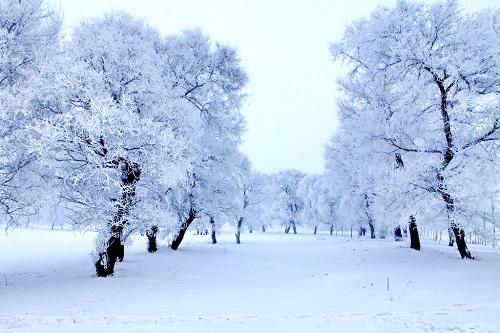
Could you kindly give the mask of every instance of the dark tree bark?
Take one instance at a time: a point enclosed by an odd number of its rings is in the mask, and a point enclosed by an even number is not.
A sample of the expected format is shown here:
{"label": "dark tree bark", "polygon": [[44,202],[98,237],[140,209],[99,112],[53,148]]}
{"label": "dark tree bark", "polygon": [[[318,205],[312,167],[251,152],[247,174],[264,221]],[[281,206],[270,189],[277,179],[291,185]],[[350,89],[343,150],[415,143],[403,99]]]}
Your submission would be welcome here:
{"label": "dark tree bark", "polygon": [[[415,228],[413,236],[411,236],[411,243],[410,247],[416,249],[416,250],[420,250],[420,244],[418,235],[418,231],[416,226],[416,222],[413,216],[410,216],[410,225],[414,222],[414,228]],[[395,168],[396,170],[405,168],[405,166],[400,153],[395,153]],[[402,239],[401,227],[399,225],[394,229],[395,235],[395,240],[397,241],[401,241]],[[404,230],[405,237],[407,237],[407,231],[406,226]],[[412,235],[412,228],[410,227],[410,235]]]}
{"label": "dark tree bark", "polygon": [[122,167],[122,171],[121,188],[122,192],[121,197],[117,205],[117,212],[112,222],[108,223],[110,230],[106,251],[99,254],[99,259],[95,264],[97,276],[105,277],[113,274],[116,261],[122,261],[124,257],[124,246],[122,243],[122,237],[123,231],[127,223],[128,216],[134,202],[136,186],[140,178],[141,171],[140,166],[136,163],[125,160],[117,160],[112,163]]}
{"label": "dark tree bark", "polygon": [[114,268],[117,260],[121,253],[121,246],[122,248],[121,240],[116,228],[112,229],[115,230],[109,238],[107,244],[106,252],[99,253],[99,260],[95,263],[96,271],[96,275],[99,277],[106,277],[114,274]]}
{"label": "dark tree bark", "polygon": [[217,243],[216,234],[216,228],[215,224],[214,219],[213,217],[210,217],[211,231],[211,236],[212,244],[216,244]]}
{"label": "dark tree bark", "polygon": [[402,231],[400,226],[398,225],[394,230],[394,234],[396,242],[397,241],[401,241],[403,236],[402,235]]}
{"label": "dark tree bark", "polygon": [[405,166],[400,153],[395,153],[395,169],[404,169]]}
{"label": "dark tree bark", "polygon": [[317,233],[317,226],[315,225],[313,233],[315,236]]}
{"label": "dark tree bark", "polygon": [[370,210],[370,202],[368,196],[368,194],[365,194],[365,213],[367,217],[369,226],[370,228],[371,238],[373,239],[376,237],[372,214]]}
{"label": "dark tree bark", "polygon": [[146,235],[148,239],[148,251],[149,253],[153,253],[157,251],[157,237],[158,227],[155,225],[154,224],[146,233]]}
{"label": "dark tree bark", "polygon": [[334,235],[333,234],[334,227],[333,224],[329,226],[331,227],[329,229],[330,235]]}
{"label": "dark tree bark", "polygon": [[371,240],[372,239],[376,238],[374,226],[372,222],[370,220],[369,224],[371,236]]}
{"label": "dark tree bark", "polygon": [[467,247],[465,237],[465,233],[463,229],[459,227],[457,223],[454,222],[452,217],[454,213],[454,201],[450,194],[446,191],[446,187],[444,185],[444,180],[441,174],[438,174],[439,190],[444,201],[445,201],[447,209],[448,217],[450,221],[450,227],[454,233],[457,246],[459,252],[462,259],[474,259]]}
{"label": "dark tree bark", "polygon": [[180,245],[181,244],[187,230],[196,217],[196,212],[192,209],[191,209],[186,219],[181,225],[178,231],[178,233],[174,239],[171,244],[171,249],[173,250],[177,250]]}
{"label": "dark tree bark", "polygon": [[119,250],[117,255],[117,259],[119,262],[123,262],[124,258],[125,251],[124,250],[124,246],[123,241],[120,245]]}
{"label": "dark tree bark", "polygon": [[443,155],[443,159],[441,167],[436,176],[437,180],[437,191],[441,196],[446,206],[449,222],[455,236],[458,250],[463,260],[464,259],[474,259],[467,247],[465,239],[465,233],[463,229],[459,227],[454,218],[454,213],[455,209],[453,196],[448,192],[445,180],[444,172],[450,164],[454,157],[454,142],[451,128],[451,124],[448,109],[449,104],[448,99],[448,92],[452,89],[456,82],[451,82],[447,87],[445,83],[449,76],[444,69],[442,77],[440,76],[429,67],[424,68],[432,75],[440,93],[440,108],[443,125],[443,130],[446,141],[446,149]]}
{"label": "dark tree bark", "polygon": [[114,274],[114,268],[117,261],[124,256],[123,246],[121,243],[121,231],[118,232],[119,228],[113,228],[114,232],[109,238],[108,240],[106,252],[107,262],[106,272],[107,276]]}
{"label": "dark tree bark", "polygon": [[99,254],[99,258],[96,262],[95,265],[96,271],[96,275],[99,277],[106,277],[108,276],[107,271],[107,257],[106,253],[101,253]]}
{"label": "dark tree bark", "polygon": [[266,232],[266,229],[264,225],[262,227],[262,232]]}
{"label": "dark tree bark", "polygon": [[446,186],[444,180],[444,176],[439,172],[437,177],[438,181],[438,191],[443,199],[446,205],[447,210],[448,218],[450,222],[450,227],[454,233],[458,251],[462,259],[474,259],[467,247],[465,237],[465,233],[463,229],[459,227],[457,223],[453,220],[454,210],[454,200],[451,196],[447,191]]}
{"label": "dark tree bark", "polygon": [[416,220],[412,214],[410,217],[409,225],[410,239],[410,248],[420,251],[420,246],[419,235],[417,227]]}
{"label": "dark tree bark", "polygon": [[459,228],[455,225],[452,229],[455,235],[457,247],[462,259],[474,259],[467,247],[465,240],[465,233],[463,229]]}
{"label": "dark tree bark", "polygon": [[243,222],[244,218],[242,217],[241,216],[238,220],[237,225],[237,232],[235,233],[236,241],[237,244],[240,244],[240,242],[241,229]]}

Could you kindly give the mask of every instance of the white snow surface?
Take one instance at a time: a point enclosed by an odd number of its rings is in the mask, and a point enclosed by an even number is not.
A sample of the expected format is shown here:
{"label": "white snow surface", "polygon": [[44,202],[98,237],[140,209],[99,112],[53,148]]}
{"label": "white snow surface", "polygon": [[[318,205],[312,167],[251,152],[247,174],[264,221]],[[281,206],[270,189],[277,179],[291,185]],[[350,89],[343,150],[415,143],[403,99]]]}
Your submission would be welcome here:
{"label": "white snow surface", "polygon": [[81,234],[67,231],[29,230],[12,230],[0,235],[0,332],[230,332],[500,332],[500,252],[491,248],[471,246],[471,250],[480,259],[473,261],[460,261],[457,249],[425,240],[421,252],[409,250],[407,242],[305,234],[292,235],[279,233],[243,233],[242,244],[235,244],[232,233],[222,233],[216,245],[211,245],[207,236],[189,235],[178,251],[172,251],[164,243],[154,255],[146,252],[145,238],[138,237],[127,249],[124,262],[118,264],[115,275],[109,278],[94,277],[90,253],[93,247],[94,233]]}

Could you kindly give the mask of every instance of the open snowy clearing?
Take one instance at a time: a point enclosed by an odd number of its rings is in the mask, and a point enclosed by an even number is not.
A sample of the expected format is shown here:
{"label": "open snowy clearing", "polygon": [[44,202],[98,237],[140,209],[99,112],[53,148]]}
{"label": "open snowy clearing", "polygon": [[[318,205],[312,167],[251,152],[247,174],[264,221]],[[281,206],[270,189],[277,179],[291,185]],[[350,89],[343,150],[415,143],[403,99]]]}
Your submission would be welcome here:
{"label": "open snowy clearing", "polygon": [[125,261],[119,264],[115,276],[106,279],[94,277],[90,254],[93,244],[93,233],[82,235],[67,231],[17,230],[0,236],[0,331],[15,332],[99,332],[105,327],[107,332],[305,332],[486,332],[500,332],[500,253],[488,248],[470,246],[480,259],[476,261],[461,261],[455,248],[424,241],[421,253],[406,248],[406,242],[339,237],[327,235],[264,233],[244,234],[240,245],[235,244],[231,233],[221,234],[217,245],[210,244],[208,237],[190,235],[179,251],[175,252],[164,246],[155,254],[146,253],[144,239],[140,238],[127,248]]}

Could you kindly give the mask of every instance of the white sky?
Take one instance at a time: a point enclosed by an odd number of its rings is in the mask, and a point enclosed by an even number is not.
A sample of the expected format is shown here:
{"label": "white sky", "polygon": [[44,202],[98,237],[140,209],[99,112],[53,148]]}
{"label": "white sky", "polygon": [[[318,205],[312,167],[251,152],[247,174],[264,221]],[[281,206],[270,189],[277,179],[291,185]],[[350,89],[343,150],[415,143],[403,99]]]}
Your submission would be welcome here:
{"label": "white sky", "polygon": [[[257,171],[272,172],[292,168],[308,172],[319,173],[323,170],[323,146],[336,128],[335,81],[340,71],[338,65],[332,63],[328,49],[329,43],[340,38],[345,25],[357,17],[366,16],[379,4],[394,4],[394,0],[185,0],[49,0],[55,7],[60,6],[68,30],[86,18],[100,15],[111,10],[122,9],[143,18],[163,34],[174,33],[187,28],[199,27],[214,40],[232,45],[238,49],[243,65],[249,74],[248,97],[243,109],[248,124],[241,150],[248,155]],[[500,6],[500,0],[461,0],[463,7],[471,10]]]}

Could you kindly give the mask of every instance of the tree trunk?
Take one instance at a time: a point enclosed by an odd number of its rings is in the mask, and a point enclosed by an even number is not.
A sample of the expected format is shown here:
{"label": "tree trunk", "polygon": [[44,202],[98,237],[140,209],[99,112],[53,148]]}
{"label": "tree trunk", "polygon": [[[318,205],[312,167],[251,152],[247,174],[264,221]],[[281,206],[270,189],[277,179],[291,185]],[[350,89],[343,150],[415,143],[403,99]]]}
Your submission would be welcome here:
{"label": "tree trunk", "polygon": [[419,235],[417,227],[416,220],[412,214],[410,217],[409,227],[410,237],[410,248],[420,251],[420,246]]}
{"label": "tree trunk", "polygon": [[453,218],[454,212],[454,200],[448,192],[445,183],[444,176],[439,172],[437,176],[438,182],[438,192],[440,193],[443,200],[445,202],[448,216],[448,220],[450,221],[450,227],[452,230],[455,237],[456,245],[462,259],[474,259],[467,247],[466,242],[464,229],[460,228]]}
{"label": "tree trunk", "polygon": [[216,236],[216,228],[215,223],[213,217],[210,217],[211,231],[211,236],[212,244],[216,244],[217,243]]}
{"label": "tree trunk", "polygon": [[313,234],[316,235],[317,233],[317,227],[315,224]]}
{"label": "tree trunk", "polygon": [[242,217],[241,216],[238,220],[237,225],[237,232],[235,233],[236,241],[237,244],[240,244],[240,241],[241,229],[244,218]]}
{"label": "tree trunk", "polygon": [[458,226],[454,219],[454,200],[450,193],[448,192],[443,172],[448,166],[454,158],[454,146],[450,117],[448,111],[447,93],[454,83],[447,87],[445,87],[446,73],[444,78],[440,78],[437,74],[431,72],[440,92],[441,101],[440,102],[440,108],[443,124],[443,131],[445,135],[446,143],[446,150],[444,154],[441,169],[437,174],[438,191],[446,205],[449,222],[456,239],[457,248],[462,258],[473,259],[471,254],[467,247],[465,239],[465,233],[463,229]]}
{"label": "tree trunk", "polygon": [[[116,262],[120,256],[122,252],[122,247],[121,240],[119,234],[122,232],[113,232],[108,240],[106,251],[99,254],[99,260],[95,263],[96,271],[96,275],[99,277],[106,277],[114,274],[114,269]],[[117,230],[115,227],[113,230]]]}
{"label": "tree trunk", "polygon": [[333,224],[329,226],[331,227],[329,229],[330,235],[333,235],[333,231],[334,227]]}
{"label": "tree trunk", "polygon": [[371,235],[371,239],[372,239],[376,238],[374,226],[372,222],[370,220],[369,223],[370,231]]}
{"label": "tree trunk", "polygon": [[149,253],[153,253],[157,251],[157,243],[156,236],[157,238],[158,227],[155,225],[153,225],[146,233],[146,235],[148,239],[148,251]]}
{"label": "tree trunk", "polygon": [[452,227],[456,240],[456,242],[457,248],[460,254],[462,259],[474,259],[467,247],[465,240],[465,233],[463,229],[455,225],[455,226]]}
{"label": "tree trunk", "polygon": [[264,225],[262,227],[262,232],[266,232],[266,229]]}
{"label": "tree trunk", "polygon": [[95,262],[96,274],[99,277],[106,277],[108,276],[107,271],[107,257],[106,253],[101,252],[100,254],[99,252],[99,259]]}
{"label": "tree trunk", "polygon": [[135,191],[137,183],[140,179],[141,170],[139,165],[133,162],[121,160],[115,163],[122,166],[122,180],[121,188],[122,192],[121,197],[117,206],[117,212],[112,222],[109,223],[109,234],[106,246],[106,251],[99,253],[99,259],[95,264],[97,276],[105,277],[113,274],[116,261],[122,261],[124,257],[124,246],[122,243],[122,236],[123,230],[128,221],[127,220],[131,208],[132,208],[135,195]]}
{"label": "tree trunk", "polygon": [[400,226],[398,225],[394,230],[394,234],[396,242],[397,241],[401,241],[403,236],[402,235],[402,231]]}
{"label": "tree trunk", "polygon": [[124,246],[123,242],[120,242],[120,246],[118,250],[117,256],[117,260],[120,262],[123,262],[124,258]]}
{"label": "tree trunk", "polygon": [[367,217],[368,222],[370,229],[371,234],[371,238],[374,239],[376,237],[375,234],[375,230],[373,222],[373,218],[370,209],[370,202],[368,196],[369,195],[365,193],[364,197],[365,199],[365,213]]}
{"label": "tree trunk", "polygon": [[177,235],[172,242],[171,247],[172,250],[177,250],[181,243],[184,237],[187,230],[192,222],[196,219],[196,213],[192,208],[185,222],[181,224],[181,227],[180,227]]}

